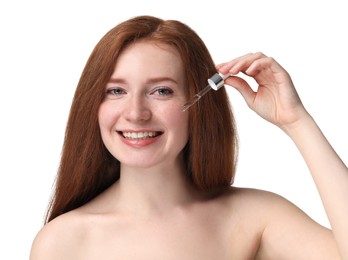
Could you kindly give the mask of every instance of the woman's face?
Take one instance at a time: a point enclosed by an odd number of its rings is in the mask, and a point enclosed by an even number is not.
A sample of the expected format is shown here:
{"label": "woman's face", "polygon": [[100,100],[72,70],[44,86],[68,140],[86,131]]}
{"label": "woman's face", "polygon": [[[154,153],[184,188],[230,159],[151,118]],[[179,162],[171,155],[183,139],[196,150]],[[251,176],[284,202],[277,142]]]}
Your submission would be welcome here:
{"label": "woman's face", "polygon": [[182,112],[182,108],[187,100],[187,91],[184,69],[179,53],[173,48],[168,45],[158,44],[147,41],[141,41],[127,47],[119,56],[113,73],[105,89],[105,98],[100,106],[98,118],[103,142],[112,155],[119,160],[123,166],[147,168],[163,165],[171,165],[175,163],[182,163],[180,154],[188,140],[188,112]]}

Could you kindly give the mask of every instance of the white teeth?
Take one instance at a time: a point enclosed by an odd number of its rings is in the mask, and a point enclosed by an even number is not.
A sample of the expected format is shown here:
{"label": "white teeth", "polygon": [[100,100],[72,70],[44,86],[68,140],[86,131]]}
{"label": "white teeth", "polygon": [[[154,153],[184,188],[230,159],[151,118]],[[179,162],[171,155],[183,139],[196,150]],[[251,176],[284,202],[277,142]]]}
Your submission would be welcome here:
{"label": "white teeth", "polygon": [[125,138],[136,139],[144,139],[154,137],[160,134],[157,132],[122,132],[122,134]]}

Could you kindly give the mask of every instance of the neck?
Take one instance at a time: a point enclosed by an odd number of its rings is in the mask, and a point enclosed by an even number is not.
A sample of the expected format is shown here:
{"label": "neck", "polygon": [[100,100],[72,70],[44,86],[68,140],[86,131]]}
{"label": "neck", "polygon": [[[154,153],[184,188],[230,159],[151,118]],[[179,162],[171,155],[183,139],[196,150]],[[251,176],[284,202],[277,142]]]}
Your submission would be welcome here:
{"label": "neck", "polygon": [[131,210],[146,212],[167,210],[170,208],[174,208],[184,206],[198,198],[198,192],[194,187],[190,180],[186,177],[183,159],[179,162],[175,162],[146,169],[129,167],[121,164],[121,172],[119,181],[115,184],[115,191],[117,191],[117,204]]}

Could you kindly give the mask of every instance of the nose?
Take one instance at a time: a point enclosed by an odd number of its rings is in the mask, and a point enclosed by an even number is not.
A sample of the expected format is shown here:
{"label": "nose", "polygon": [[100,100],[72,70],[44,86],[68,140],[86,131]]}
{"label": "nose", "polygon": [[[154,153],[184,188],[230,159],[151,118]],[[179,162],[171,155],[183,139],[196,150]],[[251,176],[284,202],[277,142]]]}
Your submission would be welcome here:
{"label": "nose", "polygon": [[141,122],[148,121],[151,117],[152,115],[150,107],[145,97],[138,96],[134,96],[129,98],[129,101],[124,109],[124,115],[126,120],[132,122]]}

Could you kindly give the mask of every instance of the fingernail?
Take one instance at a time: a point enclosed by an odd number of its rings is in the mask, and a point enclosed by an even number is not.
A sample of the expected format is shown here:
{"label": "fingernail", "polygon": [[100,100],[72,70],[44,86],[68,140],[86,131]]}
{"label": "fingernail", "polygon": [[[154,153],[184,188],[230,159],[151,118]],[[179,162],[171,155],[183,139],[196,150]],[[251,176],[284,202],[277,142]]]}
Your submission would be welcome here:
{"label": "fingernail", "polygon": [[229,70],[229,74],[234,75],[238,74],[237,73],[233,68]]}

